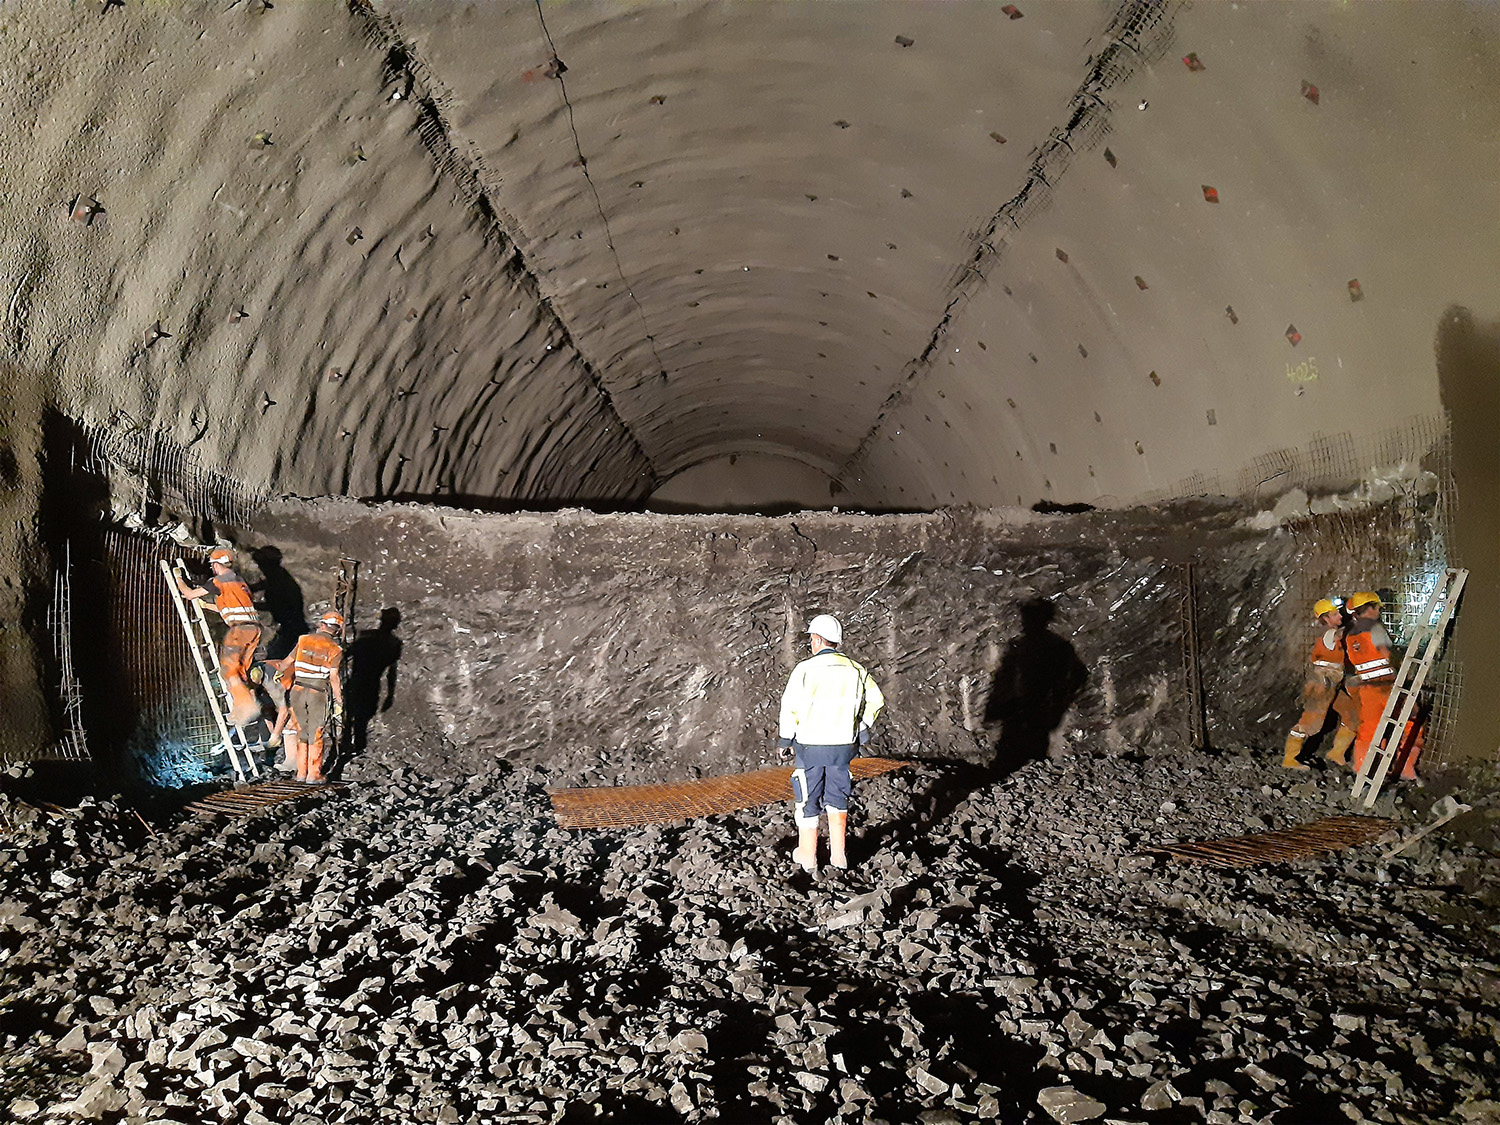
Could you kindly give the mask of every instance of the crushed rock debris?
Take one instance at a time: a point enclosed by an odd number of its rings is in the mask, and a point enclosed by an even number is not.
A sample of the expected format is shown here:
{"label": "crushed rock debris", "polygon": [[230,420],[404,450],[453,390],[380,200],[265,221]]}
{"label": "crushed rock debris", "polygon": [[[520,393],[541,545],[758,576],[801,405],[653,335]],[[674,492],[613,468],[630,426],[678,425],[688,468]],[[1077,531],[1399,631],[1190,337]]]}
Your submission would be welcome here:
{"label": "crushed rock debris", "polygon": [[0,1114],[24,1121],[489,1122],[590,1117],[697,1121],[1249,1121],[1482,1119],[1496,1100],[1500,1030],[1496,858],[1436,833],[1392,863],[1371,847],[1238,873],[1168,865],[1136,854],[1148,839],[1233,833],[1252,819],[1281,827],[1342,810],[1346,789],[1331,771],[1289,787],[1261,755],[1081,757],[1033,763],[1003,780],[928,767],[866,782],[858,789],[852,873],[786,876],[792,834],[784,807],[678,825],[583,835],[554,827],[541,771],[526,767],[458,781],[354,767],[351,787],[320,802],[215,825],[187,815],[153,835],[116,803],[89,799],[62,818],[0,796],[8,836],[0,868]]}

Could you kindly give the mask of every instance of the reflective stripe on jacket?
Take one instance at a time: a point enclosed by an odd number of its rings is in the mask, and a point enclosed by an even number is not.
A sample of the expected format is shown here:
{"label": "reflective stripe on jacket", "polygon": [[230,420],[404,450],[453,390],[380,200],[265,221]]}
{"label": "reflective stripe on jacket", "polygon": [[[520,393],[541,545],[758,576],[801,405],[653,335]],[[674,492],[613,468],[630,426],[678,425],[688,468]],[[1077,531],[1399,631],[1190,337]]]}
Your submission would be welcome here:
{"label": "reflective stripe on jacket", "polygon": [[330,637],[320,633],[313,633],[301,636],[291,656],[291,665],[296,682],[309,686],[323,688],[327,686],[332,673],[338,668],[342,657],[342,648]]}
{"label": "reflective stripe on jacket", "polygon": [[1390,637],[1383,625],[1377,621],[1357,622],[1349,631],[1345,639],[1345,650],[1356,677],[1362,684],[1394,679],[1394,670],[1391,658]]}
{"label": "reflective stripe on jacket", "polygon": [[883,707],[884,696],[865,668],[835,649],[826,649],[797,665],[790,676],[781,701],[779,733],[783,741],[794,739],[802,746],[851,746],[858,742],[860,734],[872,726]]}
{"label": "reflective stripe on jacket", "polygon": [[1310,659],[1311,664],[1315,667],[1331,669],[1342,671],[1344,667],[1343,629],[1331,628],[1318,636],[1313,646]]}
{"label": "reflective stripe on jacket", "polygon": [[218,592],[215,598],[215,607],[222,621],[228,625],[259,624],[259,616],[253,604],[250,588],[232,570],[214,578],[214,582]]}

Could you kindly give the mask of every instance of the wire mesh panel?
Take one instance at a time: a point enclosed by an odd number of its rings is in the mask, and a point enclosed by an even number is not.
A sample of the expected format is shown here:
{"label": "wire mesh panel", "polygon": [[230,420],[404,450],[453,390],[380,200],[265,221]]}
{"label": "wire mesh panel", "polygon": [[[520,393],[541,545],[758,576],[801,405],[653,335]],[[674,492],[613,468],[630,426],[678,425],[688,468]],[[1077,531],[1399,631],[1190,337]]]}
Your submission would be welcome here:
{"label": "wire mesh panel", "polygon": [[[669,823],[700,816],[731,812],[791,800],[790,768],[769,768],[742,774],[667,784],[611,787],[547,789],[558,824],[564,828],[605,828]],[[851,775],[856,781],[872,777],[912,764],[899,759],[855,758],[851,764]]]}
{"label": "wire mesh panel", "polygon": [[1340,850],[1370,842],[1395,828],[1398,822],[1383,818],[1338,815],[1288,829],[1245,836],[1163,844],[1143,849],[1142,854],[1166,855],[1178,860],[1220,868],[1237,868],[1289,861],[1326,852]]}
{"label": "wire mesh panel", "polygon": [[112,468],[132,478],[140,494],[141,506],[175,499],[183,510],[205,519],[242,527],[265,500],[264,492],[218,470],[204,466],[189,449],[166,435],[145,427],[120,411],[106,425],[81,424],[96,468],[107,471]]}
{"label": "wire mesh panel", "polygon": [[142,781],[155,786],[174,787],[211,780],[219,763],[219,735],[179,618],[161,573],[158,561],[203,554],[204,549],[119,531],[106,531],[102,539],[107,573],[112,705],[124,711],[121,750]]}
{"label": "wire mesh panel", "polygon": [[[1311,604],[1321,597],[1345,597],[1357,591],[1374,590],[1383,599],[1382,618],[1398,646],[1410,640],[1426,602],[1449,565],[1448,546],[1452,499],[1442,488],[1435,491],[1410,491],[1377,508],[1323,514],[1296,522],[1287,529],[1299,540],[1300,563],[1291,579],[1294,612],[1302,613],[1303,628],[1292,632],[1295,646],[1294,661],[1303,664],[1320,627],[1311,618]],[[1441,653],[1430,672],[1422,695],[1427,708],[1423,759],[1428,766],[1442,764],[1445,736],[1456,713],[1462,674],[1456,662]]]}
{"label": "wire mesh panel", "polygon": [[55,576],[53,598],[47,614],[47,628],[52,641],[61,718],[59,739],[38,757],[43,759],[76,761],[90,759],[83,716],[83,692],[75,667],[73,650],[74,624],[73,620],[71,550],[65,552],[63,564]]}
{"label": "wire mesh panel", "polygon": [[204,815],[220,815],[239,816],[250,815],[303,797],[326,795],[344,787],[343,783],[332,782],[311,786],[301,782],[289,781],[270,781],[212,793],[185,806],[185,810]]}

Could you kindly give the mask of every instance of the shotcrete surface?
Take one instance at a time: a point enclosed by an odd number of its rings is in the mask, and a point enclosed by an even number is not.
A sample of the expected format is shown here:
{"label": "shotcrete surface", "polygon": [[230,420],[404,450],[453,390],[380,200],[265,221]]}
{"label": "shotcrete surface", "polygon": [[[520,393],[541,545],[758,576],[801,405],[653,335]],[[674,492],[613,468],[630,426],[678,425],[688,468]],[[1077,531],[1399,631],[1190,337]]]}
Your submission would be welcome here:
{"label": "shotcrete surface", "polygon": [[[0,112],[19,125],[0,138],[0,348],[24,372],[53,379],[68,413],[162,432],[251,485],[308,493],[466,498],[529,504],[637,503],[674,474],[743,453],[785,459],[828,477],[868,508],[1071,501],[1107,503],[1237,483],[1264,456],[1331,438],[1358,443],[1441,414],[1431,341],[1445,307],[1500,310],[1500,113],[1496,10],[1485,4],[1070,2],[915,4],[581,2],[95,3],[9,4],[0,26]],[[747,459],[735,487],[758,483]]]}
{"label": "shotcrete surface", "polygon": [[[856,792],[851,875],[793,876],[786,807],[655,829],[589,835],[554,828],[539,775],[528,767],[445,781],[382,767],[356,769],[352,787],[315,804],[236,821],[158,819],[154,835],[110,801],[58,815],[0,797],[10,833],[0,872],[0,1104],[13,1119],[280,1123],[625,1120],[745,1121],[1200,1120],[1239,1122],[1490,1120],[1494,1114],[1500,919],[1494,855],[1440,832],[1388,863],[1372,847],[1234,875],[1160,864],[1132,853],[1148,842],[1286,826],[1345,809],[1346,772],[1287,778],[1268,757],[1169,755],[1144,766],[1086,752],[1029,766],[1000,783],[933,767],[863,783]],[[1409,816],[1424,804],[1408,791],[1399,806]]]}

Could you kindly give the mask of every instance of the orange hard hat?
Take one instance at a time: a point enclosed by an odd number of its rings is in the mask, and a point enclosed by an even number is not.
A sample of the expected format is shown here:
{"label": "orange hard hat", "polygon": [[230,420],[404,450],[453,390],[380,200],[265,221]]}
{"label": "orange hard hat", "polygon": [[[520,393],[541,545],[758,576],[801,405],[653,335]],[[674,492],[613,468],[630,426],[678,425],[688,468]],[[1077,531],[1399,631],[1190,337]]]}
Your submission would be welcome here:
{"label": "orange hard hat", "polygon": [[221,547],[214,550],[210,553],[209,558],[210,563],[216,563],[228,566],[232,565],[233,559],[232,553],[226,548]]}
{"label": "orange hard hat", "polygon": [[331,625],[340,628],[344,626],[345,622],[343,616],[336,611],[330,610],[322,615],[320,619],[320,624]]}

